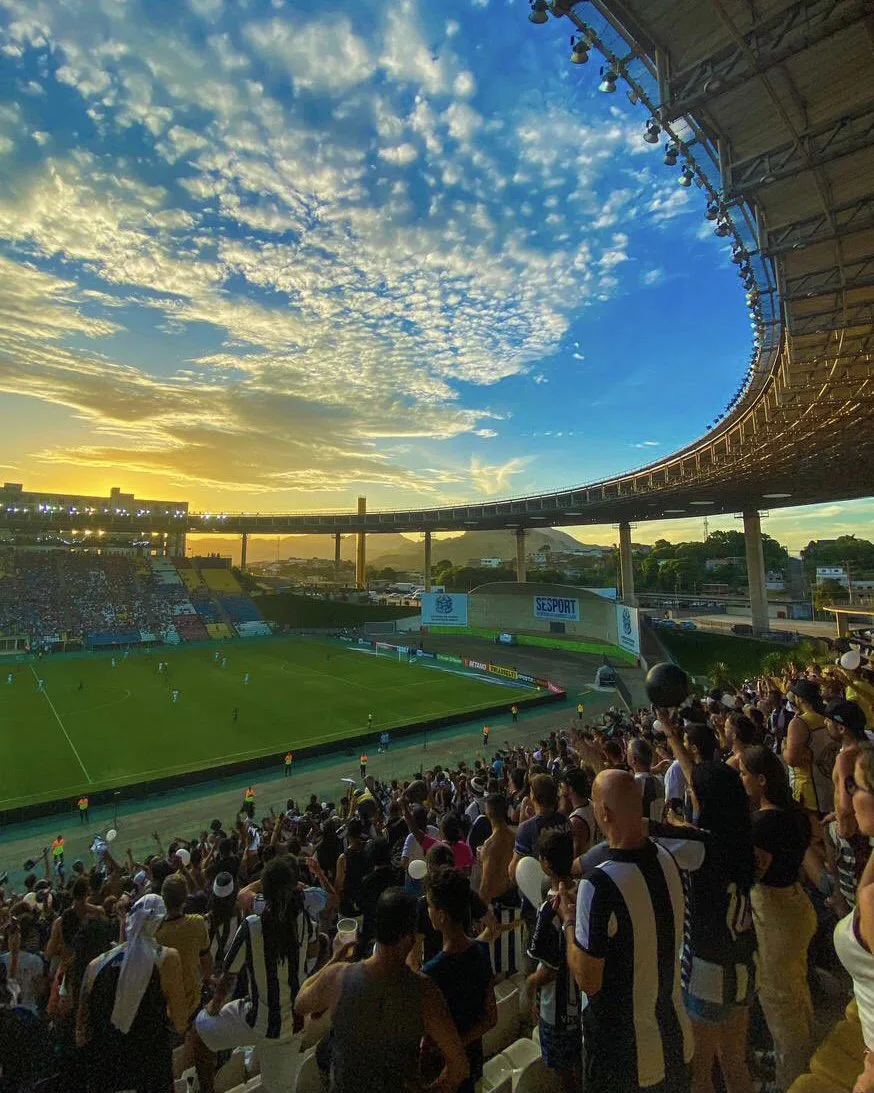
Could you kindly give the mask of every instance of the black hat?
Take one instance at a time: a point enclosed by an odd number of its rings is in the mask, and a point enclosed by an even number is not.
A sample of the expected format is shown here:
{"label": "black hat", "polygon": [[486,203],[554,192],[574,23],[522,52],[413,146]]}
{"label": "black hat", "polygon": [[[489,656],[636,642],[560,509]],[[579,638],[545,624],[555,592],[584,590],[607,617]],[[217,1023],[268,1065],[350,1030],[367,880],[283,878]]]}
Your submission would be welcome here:
{"label": "black hat", "polygon": [[864,711],[856,702],[847,700],[837,700],[829,703],[824,712],[824,717],[841,725],[853,732],[860,733],[866,728],[866,717]]}
{"label": "black hat", "polygon": [[802,678],[794,681],[789,688],[789,693],[795,695],[807,703],[816,710],[822,711],[822,703],[819,685],[807,679]]}

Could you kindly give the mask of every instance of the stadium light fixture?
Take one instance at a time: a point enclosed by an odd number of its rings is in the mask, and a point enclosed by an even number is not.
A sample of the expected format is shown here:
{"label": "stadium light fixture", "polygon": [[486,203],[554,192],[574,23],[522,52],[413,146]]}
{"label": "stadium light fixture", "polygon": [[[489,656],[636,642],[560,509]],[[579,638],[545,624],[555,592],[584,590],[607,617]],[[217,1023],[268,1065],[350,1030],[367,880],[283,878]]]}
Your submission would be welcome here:
{"label": "stadium light fixture", "polygon": [[718,220],[714,231],[717,236],[721,238],[727,237],[731,232],[731,228],[727,221],[723,220]]}
{"label": "stadium light fixture", "polygon": [[548,20],[548,7],[547,0],[531,0],[531,10],[528,17],[531,22],[538,25],[545,24]]}
{"label": "stadium light fixture", "polygon": [[651,119],[646,124],[645,130],[643,138],[646,143],[656,146],[659,142],[661,129],[655,120]]}
{"label": "stadium light fixture", "polygon": [[685,166],[682,170],[680,179],[679,180],[679,185],[685,188],[690,188],[695,175],[693,170],[689,166]]}
{"label": "stadium light fixture", "polygon": [[678,148],[672,144],[665,144],[665,153],[663,161],[665,165],[671,167],[676,166],[678,160],[679,152]]}
{"label": "stadium light fixture", "polygon": [[616,92],[616,83],[618,76],[612,67],[601,68],[601,81],[598,86],[598,90],[603,93],[612,94]]}
{"label": "stadium light fixture", "polygon": [[580,65],[585,64],[589,61],[589,55],[590,43],[584,38],[576,38],[571,35],[571,52],[570,59],[572,63]]}
{"label": "stadium light fixture", "polygon": [[719,215],[719,206],[714,202],[708,202],[707,209],[705,214],[707,221],[716,221]]}

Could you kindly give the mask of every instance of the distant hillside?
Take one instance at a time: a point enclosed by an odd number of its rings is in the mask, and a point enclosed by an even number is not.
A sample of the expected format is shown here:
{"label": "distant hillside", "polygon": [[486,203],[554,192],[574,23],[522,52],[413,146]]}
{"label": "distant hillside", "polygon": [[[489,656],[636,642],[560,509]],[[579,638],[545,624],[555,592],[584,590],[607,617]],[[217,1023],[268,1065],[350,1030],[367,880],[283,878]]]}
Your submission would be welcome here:
{"label": "distant hillside", "polygon": [[[473,558],[486,557],[514,558],[515,554],[515,536],[509,531],[488,532],[470,532],[448,539],[434,539],[432,543],[432,558],[434,563],[446,558],[456,565],[465,564]],[[249,562],[274,560],[278,557],[333,558],[333,537],[329,535],[300,535],[275,537],[249,536],[248,557]],[[369,534],[367,541],[367,563],[398,568],[422,567],[422,545],[399,534]],[[561,530],[546,528],[529,531],[526,540],[529,552],[546,545],[558,551],[579,549],[580,542]],[[239,561],[240,537],[204,536],[190,538],[189,554],[194,549],[201,554],[216,553],[233,557],[235,562]],[[355,560],[355,535],[348,535],[341,539],[341,558]]]}

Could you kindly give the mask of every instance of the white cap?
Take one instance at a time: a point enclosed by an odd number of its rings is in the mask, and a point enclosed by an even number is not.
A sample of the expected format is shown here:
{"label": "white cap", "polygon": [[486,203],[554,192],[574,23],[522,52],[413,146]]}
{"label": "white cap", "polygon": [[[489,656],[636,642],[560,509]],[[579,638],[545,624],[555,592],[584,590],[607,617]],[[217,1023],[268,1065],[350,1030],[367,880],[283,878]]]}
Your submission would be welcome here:
{"label": "white cap", "polygon": [[188,850],[184,848],[179,848],[175,853],[175,857],[176,859],[182,867],[186,867],[190,864],[191,856]]}

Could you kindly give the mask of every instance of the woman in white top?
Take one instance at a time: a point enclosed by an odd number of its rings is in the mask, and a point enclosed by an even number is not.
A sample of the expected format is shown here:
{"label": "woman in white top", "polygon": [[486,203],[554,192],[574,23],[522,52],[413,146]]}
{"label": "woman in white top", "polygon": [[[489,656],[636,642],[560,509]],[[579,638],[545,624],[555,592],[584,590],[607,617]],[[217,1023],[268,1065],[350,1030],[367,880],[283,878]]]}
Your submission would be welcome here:
{"label": "woman in white top", "polygon": [[[854,1093],[874,1093],[874,969],[874,868],[874,854],[869,859],[859,884],[855,908],[835,927],[834,940],[837,955],[852,978],[866,1050],[865,1058],[859,1060],[862,1071],[854,1087]],[[874,837],[874,746],[868,744],[860,747],[852,777],[847,778],[843,786],[836,787],[838,797],[845,793],[851,797],[853,809],[860,834]]]}

